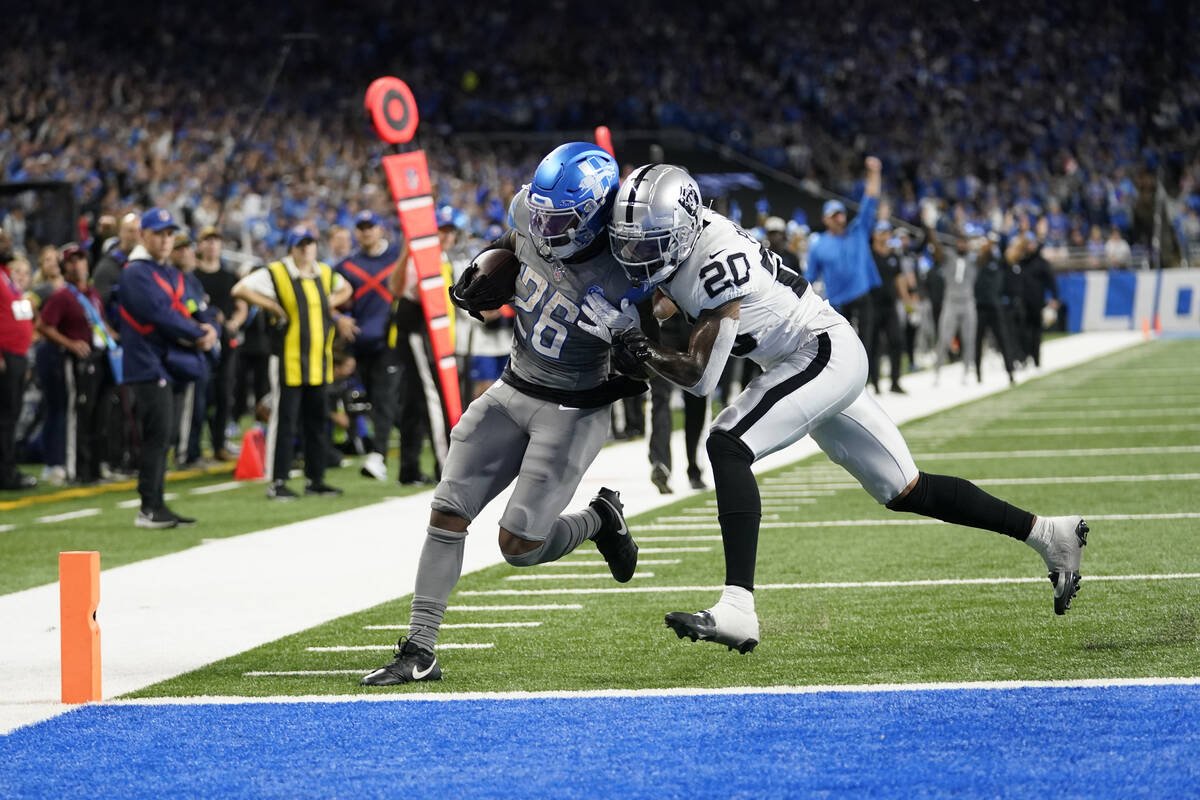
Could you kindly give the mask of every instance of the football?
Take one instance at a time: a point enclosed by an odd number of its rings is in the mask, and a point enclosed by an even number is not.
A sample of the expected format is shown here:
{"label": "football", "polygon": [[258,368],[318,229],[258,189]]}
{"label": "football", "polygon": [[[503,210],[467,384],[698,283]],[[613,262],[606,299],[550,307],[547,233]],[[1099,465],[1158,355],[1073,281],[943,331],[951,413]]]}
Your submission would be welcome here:
{"label": "football", "polygon": [[475,257],[472,264],[478,268],[478,276],[491,276],[492,282],[498,286],[514,286],[520,267],[520,262],[515,253],[502,247],[483,251]]}
{"label": "football", "polygon": [[498,309],[510,300],[515,292],[515,284],[521,266],[520,261],[512,251],[500,247],[482,252],[475,257],[467,273],[474,272],[468,284],[457,292],[469,310],[477,311]]}

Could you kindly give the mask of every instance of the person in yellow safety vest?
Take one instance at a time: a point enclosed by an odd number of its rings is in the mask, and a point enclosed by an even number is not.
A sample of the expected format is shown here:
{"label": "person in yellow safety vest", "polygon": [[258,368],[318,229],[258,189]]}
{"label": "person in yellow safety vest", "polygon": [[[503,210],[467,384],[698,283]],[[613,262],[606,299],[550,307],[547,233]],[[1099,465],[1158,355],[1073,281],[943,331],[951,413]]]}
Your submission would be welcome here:
{"label": "person in yellow safety vest", "polygon": [[336,496],[342,491],[324,482],[327,386],[332,382],[332,346],[338,307],[353,294],[350,284],[323,262],[317,261],[317,238],[311,229],[300,225],[287,233],[288,257],[248,274],[233,287],[232,295],[262,309],[273,319],[275,332],[269,370],[271,382],[271,413],[267,436],[266,466],[269,483],[267,497],[284,502],[298,497],[287,485],[298,421],[303,440],[306,483],[305,495]]}

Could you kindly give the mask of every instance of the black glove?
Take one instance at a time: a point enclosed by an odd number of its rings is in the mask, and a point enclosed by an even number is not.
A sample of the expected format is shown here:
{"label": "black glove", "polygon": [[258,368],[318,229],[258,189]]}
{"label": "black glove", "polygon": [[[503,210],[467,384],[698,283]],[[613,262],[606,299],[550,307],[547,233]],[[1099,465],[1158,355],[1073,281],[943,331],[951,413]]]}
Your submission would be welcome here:
{"label": "black glove", "polygon": [[492,275],[480,275],[478,267],[473,264],[466,268],[452,288],[450,293],[452,302],[457,306],[475,317],[481,311],[498,309],[512,299],[514,286],[501,286]]}
{"label": "black glove", "polygon": [[646,375],[644,364],[650,357],[650,343],[644,332],[639,328],[634,327],[612,333],[612,365],[620,373],[636,377],[642,377]]}

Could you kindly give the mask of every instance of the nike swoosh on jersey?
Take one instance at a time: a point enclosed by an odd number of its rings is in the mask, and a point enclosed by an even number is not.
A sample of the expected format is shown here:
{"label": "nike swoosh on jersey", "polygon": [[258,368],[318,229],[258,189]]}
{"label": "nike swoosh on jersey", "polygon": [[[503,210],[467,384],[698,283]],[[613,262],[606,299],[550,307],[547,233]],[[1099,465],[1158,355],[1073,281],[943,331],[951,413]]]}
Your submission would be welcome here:
{"label": "nike swoosh on jersey", "polygon": [[718,256],[725,251],[726,248],[723,248],[709,254],[708,259],[714,259]]}
{"label": "nike swoosh on jersey", "polygon": [[429,675],[436,664],[436,657],[425,670],[420,670],[414,665],[412,672],[412,676],[414,680],[420,680]]}

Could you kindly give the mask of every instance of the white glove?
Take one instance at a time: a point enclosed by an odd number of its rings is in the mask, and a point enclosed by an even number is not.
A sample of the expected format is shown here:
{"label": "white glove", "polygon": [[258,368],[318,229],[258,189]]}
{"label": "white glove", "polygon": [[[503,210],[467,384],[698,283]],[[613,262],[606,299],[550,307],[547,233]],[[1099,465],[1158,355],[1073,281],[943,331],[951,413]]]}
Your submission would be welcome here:
{"label": "white glove", "polygon": [[583,307],[587,317],[582,316],[576,320],[576,325],[586,332],[610,344],[613,333],[635,327],[640,327],[640,316],[635,306],[627,299],[622,299],[619,309],[610,303],[599,289],[592,287],[585,297]]}

